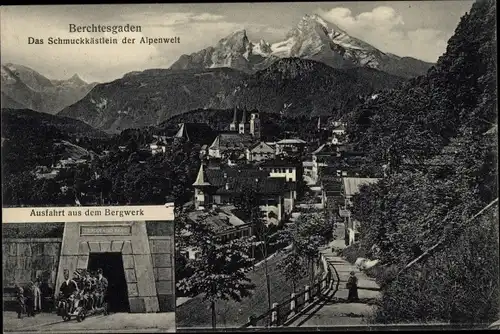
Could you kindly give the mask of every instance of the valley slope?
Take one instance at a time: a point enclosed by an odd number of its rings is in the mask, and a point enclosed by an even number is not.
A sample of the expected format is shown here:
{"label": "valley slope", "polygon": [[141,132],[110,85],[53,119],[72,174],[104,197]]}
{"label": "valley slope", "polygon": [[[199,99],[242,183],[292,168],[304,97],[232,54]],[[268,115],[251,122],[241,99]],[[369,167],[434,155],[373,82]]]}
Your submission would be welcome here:
{"label": "valley slope", "polygon": [[370,94],[377,90],[397,87],[405,80],[374,69],[361,68],[338,70],[316,61],[294,58],[288,58],[277,61],[264,70],[249,74],[229,68],[178,70],[158,69],[129,73],[122,78],[106,84],[97,85],[85,98],[61,111],[59,115],[71,117],[81,120],[94,127],[110,133],[115,133],[127,128],[134,128],[158,124],[171,117],[191,110],[213,108],[227,109],[238,107],[272,113],[285,113],[290,116],[311,115],[331,115],[332,111],[340,115],[348,104],[359,95]]}

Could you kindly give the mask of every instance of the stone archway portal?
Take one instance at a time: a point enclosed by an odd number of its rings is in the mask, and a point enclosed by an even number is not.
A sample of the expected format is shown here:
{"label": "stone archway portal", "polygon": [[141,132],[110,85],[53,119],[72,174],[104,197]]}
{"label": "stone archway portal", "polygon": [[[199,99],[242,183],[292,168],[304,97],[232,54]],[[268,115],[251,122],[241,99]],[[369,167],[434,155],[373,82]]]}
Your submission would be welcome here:
{"label": "stone archway portal", "polygon": [[61,252],[56,283],[56,287],[60,286],[63,281],[63,270],[68,269],[71,273],[78,269],[87,269],[90,253],[104,253],[108,252],[121,253],[122,257],[129,300],[130,312],[134,313],[159,312],[159,305],[155,282],[152,259],[145,222],[140,222],[80,223],[65,223]]}

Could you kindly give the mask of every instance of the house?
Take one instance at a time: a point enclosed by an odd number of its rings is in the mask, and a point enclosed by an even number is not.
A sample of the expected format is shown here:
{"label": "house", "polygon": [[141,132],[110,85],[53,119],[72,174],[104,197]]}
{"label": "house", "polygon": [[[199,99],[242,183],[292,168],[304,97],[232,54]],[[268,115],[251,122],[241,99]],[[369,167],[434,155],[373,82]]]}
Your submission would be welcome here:
{"label": "house", "polygon": [[[322,145],[312,153],[312,158],[311,177],[316,183],[320,176],[320,174],[324,172],[328,169],[328,174],[340,177],[357,176],[361,176],[367,174],[361,170],[364,162],[365,156],[364,152],[359,152],[353,151],[350,144],[335,145],[327,143]],[[333,168],[336,171],[332,172]]]}
{"label": "house", "polygon": [[342,184],[342,178],[336,175],[326,174],[321,175],[319,183],[321,188],[322,203],[326,206],[328,204],[333,205],[337,207],[344,204],[344,198]]}
{"label": "house", "polygon": [[[251,223],[246,222],[237,216],[237,209],[233,206],[218,206],[214,205],[211,209],[188,212],[188,219],[190,223],[197,224],[205,223],[209,225],[223,241],[227,241],[243,237],[250,237],[253,233]],[[187,254],[189,259],[197,259],[198,250],[194,248],[182,249],[181,252]]]}
{"label": "house", "polygon": [[55,169],[54,170],[42,172],[37,172],[35,173],[35,177],[38,179],[53,179],[59,174],[59,170]]}
{"label": "house", "polygon": [[167,142],[168,137],[163,135],[153,135],[153,138],[156,140],[160,141],[164,143],[168,143]]}
{"label": "house", "polygon": [[301,161],[296,161],[289,159],[279,158],[281,159],[275,159],[262,162],[258,166],[262,169],[268,171],[270,177],[279,178],[284,178],[288,182],[296,182],[302,179],[303,170]]}
{"label": "house", "polygon": [[338,121],[333,123],[334,127],[332,130],[332,135],[335,136],[341,136],[345,135],[346,131],[346,124],[342,122],[338,122]]}
{"label": "house", "polygon": [[267,171],[252,167],[236,167],[222,166],[218,167],[214,166],[205,166],[201,164],[196,180],[193,184],[195,190],[194,199],[195,209],[200,211],[213,205],[234,204],[235,200],[245,191],[250,188],[254,188],[259,198],[262,217],[269,224],[278,224],[293,208],[294,194],[296,190],[296,186],[295,182],[288,182],[282,178],[271,178]]}
{"label": "house", "polygon": [[346,232],[346,244],[349,245],[355,242],[358,238],[358,232],[359,222],[358,222],[351,218],[352,197],[359,192],[361,187],[365,185],[373,184],[379,181],[379,178],[369,178],[347,177],[343,177],[342,180],[342,191],[344,199],[344,204],[343,209],[339,214],[345,218]]}
{"label": "house", "polygon": [[211,158],[227,158],[233,156],[239,157],[242,156],[244,157],[246,152],[246,148],[250,146],[253,142],[253,138],[248,134],[242,134],[234,132],[222,132],[215,138],[211,144],[208,149],[208,156]]}
{"label": "house", "polygon": [[273,143],[260,142],[255,144],[246,150],[246,158],[248,162],[258,162],[275,158],[276,154],[275,153],[275,144]]}
{"label": "house", "polygon": [[165,154],[166,152],[166,147],[165,143],[160,140],[157,140],[149,145],[151,154],[153,155],[158,154]]}
{"label": "house", "polygon": [[317,183],[319,178],[320,169],[327,166],[333,162],[333,160],[340,159],[341,154],[339,151],[337,146],[326,144],[322,144],[319,148],[312,152],[312,158],[310,176],[313,183]]}
{"label": "house", "polygon": [[217,134],[207,123],[179,123],[179,129],[173,139],[183,139],[192,143],[203,145],[212,143]]}
{"label": "house", "polygon": [[301,155],[304,151],[304,149],[307,144],[307,142],[301,139],[295,138],[291,138],[293,139],[283,139],[277,142],[276,145],[276,155],[294,156]]}
{"label": "house", "polygon": [[342,144],[347,141],[346,140],[346,124],[343,122],[339,121],[335,121],[334,123],[333,121],[333,129],[331,130],[331,134],[328,139],[328,140],[331,144],[338,145]]}
{"label": "house", "polygon": [[285,180],[287,182],[295,183],[294,188],[293,195],[290,199],[286,199],[284,203],[285,207],[285,211],[291,212],[295,206],[295,201],[297,198],[297,191],[300,190],[297,186],[297,183],[303,179],[303,172],[302,163],[299,161],[295,161],[288,159],[275,159],[262,162],[257,166],[262,170],[267,171],[270,178],[276,178]]}

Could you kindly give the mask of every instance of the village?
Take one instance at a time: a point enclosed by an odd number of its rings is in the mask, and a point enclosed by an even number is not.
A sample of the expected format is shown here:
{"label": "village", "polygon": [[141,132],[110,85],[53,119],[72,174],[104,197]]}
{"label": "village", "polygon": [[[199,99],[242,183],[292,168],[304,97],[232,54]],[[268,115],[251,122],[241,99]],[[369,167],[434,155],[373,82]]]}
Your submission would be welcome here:
{"label": "village", "polygon": [[[217,133],[204,123],[181,123],[175,138],[183,138],[187,141],[197,141],[203,146],[200,154],[201,162],[194,185],[193,204],[194,210],[188,214],[194,222],[201,213],[208,213],[211,218],[207,221],[215,226],[220,233],[233,238],[252,234],[250,223],[239,217],[233,200],[247,186],[257,185],[262,216],[267,225],[272,224],[277,225],[281,222],[296,219],[300,214],[301,208],[312,207],[318,210],[324,209],[328,203],[335,203],[339,216],[346,220],[346,244],[355,242],[357,234],[356,223],[348,221],[349,200],[358,190],[361,185],[376,182],[378,178],[362,177],[356,167],[360,153],[350,151],[345,132],[345,123],[338,121],[323,125],[318,117],[318,132],[329,131],[328,141],[315,148],[301,138],[287,138],[274,142],[261,141],[261,126],[258,112],[247,115],[246,111],[235,111],[233,120],[226,131]],[[152,154],[161,154],[165,149],[164,138],[159,138],[149,146]],[[307,193],[307,202],[302,202]],[[190,253],[190,258],[194,258],[194,254]]]}
{"label": "village", "polygon": [[[192,201],[184,205],[188,221],[193,224],[207,224],[224,241],[252,236],[256,233],[253,220],[241,210],[238,201],[242,194],[252,188],[258,198],[261,219],[267,227],[277,231],[294,224],[304,212],[322,215],[324,211],[329,210],[334,214],[327,223],[333,226],[332,239],[342,243],[340,249],[356,242],[359,238],[358,223],[350,218],[351,199],[359,190],[362,185],[378,182],[378,178],[368,176],[359,167],[363,154],[352,150],[346,135],[345,123],[341,120],[329,121],[322,117],[317,117],[317,138],[327,138],[324,142],[308,142],[298,137],[290,137],[272,142],[260,140],[263,136],[259,114],[235,109],[233,113],[233,119],[225,131],[213,131],[207,123],[181,123],[175,137],[188,141],[194,141],[201,145],[200,162],[196,178],[193,183]],[[176,250],[188,260],[195,260],[200,256],[198,247],[187,247]],[[161,154],[166,148],[164,141],[169,138],[160,138],[149,145],[152,154]],[[190,299],[179,296],[178,301],[178,318],[182,316],[179,308]],[[229,323],[230,326],[243,326],[246,320],[239,324]],[[272,300],[278,303],[290,298],[288,293],[283,300]],[[271,254],[266,254],[270,260],[277,254]],[[265,256],[260,256],[261,263]],[[343,233],[340,237],[339,230]]]}

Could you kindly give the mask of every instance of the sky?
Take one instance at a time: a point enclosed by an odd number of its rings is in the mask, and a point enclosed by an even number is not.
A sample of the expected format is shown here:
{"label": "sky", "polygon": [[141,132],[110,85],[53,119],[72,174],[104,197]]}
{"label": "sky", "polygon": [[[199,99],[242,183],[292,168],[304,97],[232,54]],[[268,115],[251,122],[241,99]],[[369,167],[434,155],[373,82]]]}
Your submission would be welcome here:
{"label": "sky", "polygon": [[[215,44],[222,38],[237,30],[245,29],[251,41],[265,40],[271,43],[285,39],[286,33],[294,27],[305,14],[318,14],[327,21],[334,23],[349,34],[366,42],[383,51],[433,62],[445,51],[447,40],[452,36],[461,17],[470,10],[473,1],[382,1],[262,3],[222,3],[158,4],[6,6],[0,7],[1,27],[0,36],[2,63],[14,63],[30,67],[51,79],[67,79],[76,73],[87,82],[107,82],[122,77],[125,73],[152,68],[167,68],[183,54],[189,54]],[[179,37],[180,43],[172,44],[64,45],[49,45],[46,40],[50,37],[72,38],[73,37],[117,37],[120,43],[124,36],[133,37],[137,41],[142,37]],[[142,33],[122,33],[115,35],[108,33],[69,33],[69,24],[84,25],[97,24],[122,25],[127,24],[142,26]],[[28,37],[44,39],[45,44],[28,44]]]}

